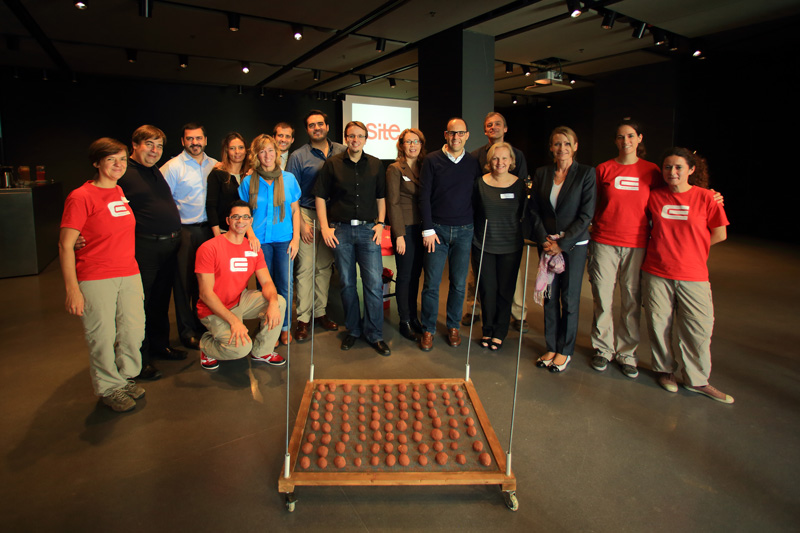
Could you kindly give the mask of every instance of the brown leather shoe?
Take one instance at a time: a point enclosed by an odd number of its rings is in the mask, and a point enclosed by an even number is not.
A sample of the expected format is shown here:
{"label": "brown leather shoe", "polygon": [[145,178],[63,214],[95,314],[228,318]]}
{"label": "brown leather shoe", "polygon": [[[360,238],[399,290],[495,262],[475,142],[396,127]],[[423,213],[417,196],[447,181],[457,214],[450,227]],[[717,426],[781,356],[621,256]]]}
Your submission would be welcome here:
{"label": "brown leather shoe", "polygon": [[427,352],[432,350],[433,341],[433,337],[432,333],[428,332],[423,332],[420,338],[420,349]]}
{"label": "brown leather shoe", "polygon": [[315,323],[320,325],[324,329],[330,331],[338,331],[338,326],[335,322],[328,318],[327,314],[315,318]]}
{"label": "brown leather shoe", "polygon": [[295,332],[294,337],[297,342],[303,342],[309,340],[309,328],[310,324],[307,322],[303,322],[298,320],[297,325]]}
{"label": "brown leather shoe", "polygon": [[458,347],[461,343],[461,338],[460,333],[458,328],[450,328],[448,331],[448,344],[453,347]]}

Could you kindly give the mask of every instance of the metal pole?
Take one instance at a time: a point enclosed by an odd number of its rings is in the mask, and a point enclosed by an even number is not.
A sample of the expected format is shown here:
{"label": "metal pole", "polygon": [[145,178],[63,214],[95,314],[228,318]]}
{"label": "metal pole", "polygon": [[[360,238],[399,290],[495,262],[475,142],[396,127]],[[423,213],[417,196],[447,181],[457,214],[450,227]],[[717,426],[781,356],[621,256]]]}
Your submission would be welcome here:
{"label": "metal pole", "polygon": [[475,296],[473,300],[472,311],[468,339],[466,359],[466,381],[470,381],[470,369],[469,360],[473,327],[480,280],[480,276],[482,267],[482,262],[484,251],[485,241],[488,225],[488,219],[485,219],[484,229],[481,246],[481,251],[480,255],[478,272],[476,277],[475,290]]}
{"label": "metal pole", "polygon": [[[290,432],[290,388],[291,342],[287,335],[287,355],[286,380],[287,384],[286,391],[286,434],[285,447],[284,470],[284,477],[288,479],[290,475],[289,430]],[[293,261],[290,256],[287,269],[287,289],[286,314],[289,330],[291,330],[292,316],[292,265]]]}
{"label": "metal pole", "polygon": [[[520,329],[515,377],[511,419],[511,425],[509,435],[509,441],[507,453],[506,470],[506,475],[511,476],[511,452],[514,426],[516,403],[517,399],[518,381],[520,366],[522,342],[523,335]],[[523,287],[523,311],[525,308],[528,274],[530,245],[526,245],[525,272]],[[526,318],[524,315],[522,318],[523,322]]]}
{"label": "metal pole", "polygon": [[310,367],[310,372],[309,381],[314,382],[314,341],[315,319],[315,299],[316,268],[316,256],[317,252],[316,245],[316,220],[312,220],[312,245],[313,249],[312,264],[312,282],[311,286],[312,298],[312,305],[310,325],[311,329],[311,344]]}

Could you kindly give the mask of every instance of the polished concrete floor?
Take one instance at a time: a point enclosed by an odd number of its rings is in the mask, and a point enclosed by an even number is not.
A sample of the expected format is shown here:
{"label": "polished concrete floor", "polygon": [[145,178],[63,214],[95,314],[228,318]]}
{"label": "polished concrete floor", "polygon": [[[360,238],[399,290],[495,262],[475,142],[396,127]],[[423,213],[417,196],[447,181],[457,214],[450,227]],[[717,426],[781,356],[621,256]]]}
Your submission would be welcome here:
{"label": "polished concrete floor", "polygon": [[[184,362],[160,362],[164,378],[144,385],[148,393],[132,413],[114,414],[92,396],[80,321],[63,311],[63,288],[56,262],[38,276],[0,280],[0,406],[0,451],[5,459],[0,467],[0,531],[424,531],[799,531],[800,517],[800,249],[733,239],[713,248],[710,263],[716,308],[712,384],[736,397],[735,405],[723,405],[683,390],[671,395],[658,387],[649,369],[649,343],[640,346],[642,372],[636,381],[624,377],[615,365],[601,375],[590,368],[591,294],[584,283],[578,348],[569,370],[558,376],[533,367],[533,361],[543,349],[541,309],[530,308],[531,331],[523,336],[512,453],[520,505],[518,513],[506,509],[498,486],[378,487],[298,487],[296,512],[288,513],[276,488],[285,450],[287,380],[292,425],[309,370],[310,344],[293,345],[290,379],[286,369],[252,367],[246,359],[225,364],[215,374],[200,369],[196,351]],[[393,351],[391,358],[380,357],[361,341],[349,353],[338,350],[343,333],[317,332],[314,362],[317,378],[463,378],[467,346],[450,349],[440,337],[427,355],[398,335],[394,306],[385,323],[385,336]],[[470,355],[472,379],[504,449],[508,447],[518,335],[511,333],[501,354],[492,355],[473,344]],[[330,313],[341,318],[337,296]]]}

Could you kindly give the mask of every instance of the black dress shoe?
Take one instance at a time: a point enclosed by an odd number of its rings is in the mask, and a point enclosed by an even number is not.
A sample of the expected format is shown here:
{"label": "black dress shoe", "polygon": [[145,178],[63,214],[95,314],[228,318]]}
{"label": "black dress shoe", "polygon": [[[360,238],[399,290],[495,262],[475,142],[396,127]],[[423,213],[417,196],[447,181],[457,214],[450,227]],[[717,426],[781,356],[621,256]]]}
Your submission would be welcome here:
{"label": "black dress shoe", "polygon": [[419,335],[423,334],[423,329],[422,325],[418,319],[416,318],[415,318],[410,321],[410,325],[413,332]]}
{"label": "black dress shoe", "polygon": [[357,339],[357,337],[348,334],[342,342],[341,346],[341,350],[346,351],[352,348],[355,343]]}
{"label": "black dress shoe", "polygon": [[196,336],[192,336],[187,338],[182,338],[181,343],[186,347],[192,349],[199,350],[200,348],[199,338],[195,337]]}
{"label": "black dress shoe", "polygon": [[418,340],[418,336],[413,332],[410,322],[406,321],[401,321],[399,324],[399,331],[402,336],[406,338],[415,342]]}
{"label": "black dress shoe", "polygon": [[167,360],[183,360],[187,358],[187,351],[175,348],[167,347],[162,351],[158,353],[154,354],[154,356],[160,359]]}
{"label": "black dress shoe", "polygon": [[387,356],[391,355],[391,351],[387,344],[382,340],[380,340],[374,343],[370,343],[373,348],[382,356]]}
{"label": "black dress shoe", "polygon": [[148,364],[142,368],[141,373],[134,379],[141,380],[154,381],[159,379],[162,377],[162,373],[151,364]]}

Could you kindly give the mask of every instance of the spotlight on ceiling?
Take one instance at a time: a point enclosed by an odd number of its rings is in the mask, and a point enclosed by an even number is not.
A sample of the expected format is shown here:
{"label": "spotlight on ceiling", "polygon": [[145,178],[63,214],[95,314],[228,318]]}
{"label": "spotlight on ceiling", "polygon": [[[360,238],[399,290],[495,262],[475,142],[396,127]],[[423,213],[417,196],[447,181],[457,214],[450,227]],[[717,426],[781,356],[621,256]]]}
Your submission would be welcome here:
{"label": "spotlight on ceiling", "polygon": [[397,85],[396,80],[393,78],[388,78],[390,88],[394,89]]}
{"label": "spotlight on ceiling", "polygon": [[179,55],[179,64],[180,68],[184,69],[188,67],[188,61],[189,63],[188,55],[182,54],[183,55]]}
{"label": "spotlight on ceiling", "polygon": [[77,0],[74,2],[74,6],[78,9],[81,10],[85,10],[88,6],[88,0],[82,0],[84,1]]}
{"label": "spotlight on ceiling", "polygon": [[505,71],[508,75],[509,74],[513,73],[513,64],[509,62],[506,62],[505,65]]}
{"label": "spotlight on ceiling", "polygon": [[321,74],[320,70],[316,69],[315,68],[312,72],[314,81],[319,81],[320,79]]}
{"label": "spotlight on ceiling", "polygon": [[651,32],[653,40],[655,46],[661,46],[667,43],[666,33],[663,29],[652,27]]}
{"label": "spotlight on ceiling", "polygon": [[531,72],[529,67],[525,65],[521,65],[522,73],[523,71],[524,76],[529,77],[531,74]]}
{"label": "spotlight on ceiling", "polygon": [[240,14],[230,12],[227,14],[228,18],[228,27],[230,31],[235,32],[240,31]]}
{"label": "spotlight on ceiling", "polygon": [[362,74],[360,74],[359,77],[360,84],[362,84],[362,85],[367,83],[366,75]]}
{"label": "spotlight on ceiling", "polygon": [[513,97],[512,102],[512,104],[516,105],[518,102],[518,101],[517,97]]}
{"label": "spotlight on ceiling", "polygon": [[384,52],[386,47],[386,39],[384,38],[378,38],[376,41],[376,51],[380,53]]}
{"label": "spotlight on ceiling", "polygon": [[131,63],[135,63],[137,60],[137,50],[133,49],[126,49],[127,62]]}
{"label": "spotlight on ceiling", "polygon": [[612,29],[616,18],[616,12],[612,11],[606,11],[604,15],[603,20],[601,26],[604,29],[608,30]]}
{"label": "spotlight on ceiling", "polygon": [[292,25],[293,38],[298,41],[302,40],[303,36],[303,30],[302,26],[295,24]]}
{"label": "spotlight on ceiling", "polygon": [[642,38],[646,29],[646,22],[632,21],[631,25],[633,28],[632,37],[639,39]]}
{"label": "spotlight on ceiling", "polygon": [[679,42],[680,40],[678,36],[671,33],[667,35],[668,49],[671,51],[677,51],[679,48]]}
{"label": "spotlight on ceiling", "polygon": [[249,62],[245,61],[244,60],[241,64],[241,69],[244,74],[248,74],[250,71],[250,66]]}
{"label": "spotlight on ceiling", "polygon": [[579,17],[582,13],[582,9],[581,4],[579,0],[567,0],[566,4],[568,9],[567,10],[570,15],[570,17],[575,18]]}
{"label": "spotlight on ceiling", "polygon": [[153,0],[139,0],[139,14],[141,17],[150,18],[152,17],[153,4]]}

